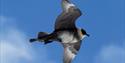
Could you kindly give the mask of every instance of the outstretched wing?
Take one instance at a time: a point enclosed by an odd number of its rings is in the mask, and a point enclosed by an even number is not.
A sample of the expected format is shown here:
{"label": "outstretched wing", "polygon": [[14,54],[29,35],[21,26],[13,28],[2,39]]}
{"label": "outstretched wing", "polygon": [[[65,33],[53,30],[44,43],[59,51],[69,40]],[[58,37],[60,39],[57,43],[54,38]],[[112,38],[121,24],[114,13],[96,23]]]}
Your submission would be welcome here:
{"label": "outstretched wing", "polygon": [[73,28],[77,28],[75,26],[75,22],[77,18],[81,16],[82,13],[81,12],[78,8],[71,6],[73,7],[70,7],[68,11],[70,12],[66,12],[64,11],[57,17],[56,21],[55,26],[56,31],[58,29],[67,29],[71,28],[69,29]]}
{"label": "outstretched wing", "polygon": [[70,44],[64,44],[64,54],[63,63],[71,63],[73,59],[74,59],[78,52],[80,48],[81,42],[82,41],[76,43]]}

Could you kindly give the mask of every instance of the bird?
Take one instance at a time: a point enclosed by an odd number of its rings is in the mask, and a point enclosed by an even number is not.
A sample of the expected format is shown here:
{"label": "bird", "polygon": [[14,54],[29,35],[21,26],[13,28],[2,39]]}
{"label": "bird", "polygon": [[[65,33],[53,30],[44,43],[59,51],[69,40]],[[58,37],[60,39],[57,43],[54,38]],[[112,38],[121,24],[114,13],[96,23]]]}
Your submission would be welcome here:
{"label": "bird", "polygon": [[82,40],[87,36],[89,36],[89,34],[87,34],[87,32],[82,28],[77,28],[75,24],[75,23],[77,20],[82,14],[81,10],[73,3],[69,0],[62,0],[61,2],[62,10],[61,14],[58,15],[55,22],[54,31],[51,33],[43,32],[39,32],[37,38],[34,38],[30,39],[30,42],[36,42],[34,41],[44,42],[44,44],[48,44],[54,42],[52,41],[56,41],[62,44],[63,48],[64,48],[63,63],[72,63],[73,59],[75,58],[77,54],[80,49],[81,43],[82,45]]}

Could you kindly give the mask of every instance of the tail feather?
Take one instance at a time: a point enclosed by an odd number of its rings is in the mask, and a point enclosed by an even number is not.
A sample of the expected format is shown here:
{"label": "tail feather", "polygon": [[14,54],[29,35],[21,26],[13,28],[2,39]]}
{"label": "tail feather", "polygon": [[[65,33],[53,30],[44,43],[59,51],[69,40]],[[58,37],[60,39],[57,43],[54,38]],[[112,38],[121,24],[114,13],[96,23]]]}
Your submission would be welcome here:
{"label": "tail feather", "polygon": [[45,45],[46,44],[53,42],[51,40],[50,42],[49,35],[49,34],[45,32],[39,32],[38,35],[38,40],[43,41]]}
{"label": "tail feather", "polygon": [[37,39],[31,39],[28,41],[32,42],[37,41]]}
{"label": "tail feather", "polygon": [[42,37],[49,35],[48,33],[44,32],[39,32],[38,35],[38,39],[40,39]]}
{"label": "tail feather", "polygon": [[31,42],[38,41],[42,42],[46,40],[44,39],[47,37],[44,37],[50,34],[44,32],[40,32],[39,31],[38,36],[37,38],[33,38],[29,40]]}
{"label": "tail feather", "polygon": [[51,43],[55,37],[55,35],[53,34],[49,34],[45,32],[40,32],[39,31],[38,36],[35,40],[34,38],[29,40],[31,42],[37,41],[44,42],[46,44]]}

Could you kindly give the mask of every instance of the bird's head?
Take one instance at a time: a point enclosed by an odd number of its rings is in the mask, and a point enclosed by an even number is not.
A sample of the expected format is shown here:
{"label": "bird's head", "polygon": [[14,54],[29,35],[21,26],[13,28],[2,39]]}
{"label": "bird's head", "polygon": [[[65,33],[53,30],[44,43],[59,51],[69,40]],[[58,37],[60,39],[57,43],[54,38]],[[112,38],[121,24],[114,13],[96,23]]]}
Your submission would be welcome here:
{"label": "bird's head", "polygon": [[89,38],[90,35],[86,33],[87,32],[83,29],[81,29],[82,34],[88,36]]}

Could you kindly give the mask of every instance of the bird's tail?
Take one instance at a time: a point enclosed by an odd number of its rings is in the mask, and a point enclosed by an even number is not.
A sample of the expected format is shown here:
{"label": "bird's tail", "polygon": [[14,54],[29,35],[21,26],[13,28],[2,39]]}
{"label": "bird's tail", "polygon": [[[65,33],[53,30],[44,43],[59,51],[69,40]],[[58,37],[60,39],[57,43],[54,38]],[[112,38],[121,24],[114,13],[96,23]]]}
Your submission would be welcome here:
{"label": "bird's tail", "polygon": [[36,38],[40,39],[49,35],[48,33],[44,32],[39,32],[38,35],[38,37]]}
{"label": "bird's tail", "polygon": [[28,40],[31,42],[37,41],[37,39],[33,38],[33,39]]}
{"label": "bird's tail", "polygon": [[35,39],[36,38],[30,39],[30,42],[38,41],[42,42],[46,43],[45,44],[53,42],[51,41],[52,37],[51,39],[51,34],[45,33],[47,32],[39,32],[38,35],[39,36]]}

